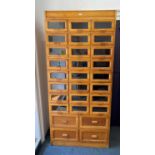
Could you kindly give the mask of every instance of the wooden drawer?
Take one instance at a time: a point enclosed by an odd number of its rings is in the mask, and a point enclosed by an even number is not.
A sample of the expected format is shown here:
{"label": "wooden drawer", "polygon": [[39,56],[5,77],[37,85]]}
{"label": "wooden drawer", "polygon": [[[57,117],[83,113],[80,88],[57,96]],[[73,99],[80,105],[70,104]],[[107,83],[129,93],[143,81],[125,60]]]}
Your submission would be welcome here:
{"label": "wooden drawer", "polygon": [[66,59],[60,59],[62,60],[58,59],[48,59],[47,62],[48,69],[55,70],[67,70],[68,68],[68,60]]}
{"label": "wooden drawer", "polygon": [[72,141],[77,141],[78,139],[78,131],[75,129],[68,129],[62,128],[64,129],[55,128],[51,128],[51,139],[53,140],[57,140]]}
{"label": "wooden drawer", "polygon": [[46,54],[48,58],[56,58],[61,59],[68,58],[68,50],[66,46],[60,46],[62,47],[58,46],[54,46],[50,45],[51,46],[47,46],[46,50]]}
{"label": "wooden drawer", "polygon": [[98,59],[99,57],[99,59],[112,58],[114,55],[114,47],[112,46],[91,46],[91,54],[92,58],[94,58]]}
{"label": "wooden drawer", "polygon": [[56,113],[59,114],[67,114],[69,110],[68,108],[68,104],[49,104],[49,111],[51,114],[51,111],[54,115]]}
{"label": "wooden drawer", "polygon": [[96,128],[94,129],[99,128],[108,128],[109,122],[109,118],[105,116],[101,117],[102,116],[98,117],[100,116],[80,116],[80,128]]}
{"label": "wooden drawer", "polygon": [[90,58],[90,47],[88,46],[70,46],[69,49],[69,57],[72,58],[77,58],[78,60],[82,58]]}
{"label": "wooden drawer", "polygon": [[58,93],[60,94],[56,93],[49,93],[48,95],[48,99],[50,103],[57,103],[61,104],[66,103],[68,104],[68,94],[66,93]]}
{"label": "wooden drawer", "polygon": [[104,130],[100,130],[86,129],[81,129],[80,132],[80,141],[83,142],[107,142],[108,138],[108,133],[105,129],[105,132]]}
{"label": "wooden drawer", "polygon": [[113,60],[111,59],[92,59],[91,62],[91,69],[98,70],[104,70],[102,71],[107,70],[112,70],[113,64]]}
{"label": "wooden drawer", "polygon": [[70,107],[70,113],[73,114],[89,114],[89,104],[82,104],[84,103],[79,104],[81,103],[73,104],[71,102]]}
{"label": "wooden drawer", "polygon": [[51,127],[55,127],[53,128],[58,127],[69,127],[70,129],[70,127],[74,128],[78,127],[78,117],[77,116],[63,115],[51,115]]}
{"label": "wooden drawer", "polygon": [[82,82],[80,81],[85,82],[89,82],[89,70],[81,71],[83,70],[79,71],[78,70],[76,71],[71,71],[70,69],[69,74],[69,81],[72,82]]}
{"label": "wooden drawer", "polygon": [[85,94],[81,93],[83,94],[79,93],[81,94],[75,93],[77,94],[71,94],[69,95],[69,99],[70,103],[81,103],[79,104],[84,103],[88,104],[89,102],[89,94]]}
{"label": "wooden drawer", "polygon": [[112,72],[110,71],[101,71],[95,70],[97,71],[93,70],[95,71],[92,70],[90,76],[91,83],[92,82],[112,82]]}
{"label": "wooden drawer", "polygon": [[70,59],[69,62],[69,69],[78,70],[82,70],[87,69],[87,71],[90,67],[90,60],[88,59]]}
{"label": "wooden drawer", "polygon": [[77,82],[79,83],[75,82],[73,83],[69,83],[69,92],[72,93],[89,93],[89,83],[81,83]]}
{"label": "wooden drawer", "polygon": [[105,93],[109,93],[110,95],[112,88],[112,84],[110,83],[91,83],[91,87],[90,90],[91,88],[91,93],[103,93],[101,94]]}
{"label": "wooden drawer", "polygon": [[57,71],[49,70],[48,73],[48,81],[64,82],[68,82],[68,71],[64,71],[60,70],[62,71]]}
{"label": "wooden drawer", "polygon": [[90,114],[95,115],[93,114],[100,115],[109,115],[110,113],[110,107],[107,105],[92,105],[91,103],[90,108]]}
{"label": "wooden drawer", "polygon": [[48,90],[49,92],[53,92],[57,93],[55,92],[60,93],[67,93],[68,91],[68,83],[63,82],[59,83],[61,82],[48,82]]}
{"label": "wooden drawer", "polygon": [[69,36],[69,44],[72,45],[89,45],[90,43],[90,33],[70,33]]}

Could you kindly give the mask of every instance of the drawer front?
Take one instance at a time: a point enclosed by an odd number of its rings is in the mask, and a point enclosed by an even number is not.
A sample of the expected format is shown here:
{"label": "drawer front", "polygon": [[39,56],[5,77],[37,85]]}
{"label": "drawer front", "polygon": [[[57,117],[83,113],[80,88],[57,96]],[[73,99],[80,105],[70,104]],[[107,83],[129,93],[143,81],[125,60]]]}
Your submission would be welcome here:
{"label": "drawer front", "polygon": [[61,104],[66,103],[68,104],[68,94],[66,93],[67,94],[63,93],[58,93],[60,94],[56,93],[49,93],[48,96],[49,102],[52,103],[61,103],[59,104],[63,103]]}
{"label": "drawer front", "polygon": [[112,82],[112,72],[108,71],[91,71],[91,75],[90,73],[91,77],[90,75],[91,82]]}
{"label": "drawer front", "polygon": [[74,128],[78,127],[78,117],[76,116],[71,116],[59,115],[61,116],[57,115],[55,115],[53,116],[52,114],[51,119],[51,127],[55,127],[53,128],[58,127],[70,127],[68,128],[73,127],[73,128],[76,127]]}
{"label": "drawer front", "polygon": [[66,71],[55,71],[49,70],[48,73],[48,81],[53,81],[62,82],[60,81],[64,82],[68,82],[68,72]]}
{"label": "drawer front", "polygon": [[88,103],[86,104],[82,104],[84,103],[80,104],[80,102],[76,104],[72,104],[71,102],[70,107],[70,113],[73,114],[89,114],[89,107]]}
{"label": "drawer front", "polygon": [[110,107],[105,105],[104,106],[102,105],[90,105],[90,114],[95,115],[95,114],[98,115],[109,115],[110,113]]}
{"label": "drawer front", "polygon": [[89,91],[89,83],[79,83],[73,82],[75,83],[69,83],[69,92],[72,93],[88,93]]}
{"label": "drawer front", "polygon": [[108,128],[109,121],[108,117],[104,117],[90,116],[81,116],[80,119],[80,127],[83,128]]}
{"label": "drawer front", "polygon": [[78,139],[78,131],[75,129],[51,129],[51,139],[54,140],[62,140],[67,141],[65,140],[70,141],[77,141]]}
{"label": "drawer front", "polygon": [[55,82],[48,82],[48,90],[49,92],[53,92],[57,93],[55,92],[60,93],[68,93],[68,83],[64,83],[63,81],[63,83]]}
{"label": "drawer front", "polygon": [[68,95],[71,97],[69,99],[70,103],[88,103],[89,101],[89,94],[79,94],[75,93],[77,94],[72,94]]}
{"label": "drawer front", "polygon": [[99,130],[84,129],[81,129],[80,132],[80,141],[83,142],[107,142],[108,138],[108,132],[107,131]]}
{"label": "drawer front", "polygon": [[61,57],[61,59],[66,58],[68,58],[68,51],[66,46],[60,46],[62,47],[58,46],[47,46],[46,53],[47,57],[50,58],[56,58],[60,59]]}
{"label": "drawer front", "polygon": [[62,105],[58,104],[49,104],[49,112],[55,114],[67,114],[69,110],[68,108],[68,104],[60,104]]}

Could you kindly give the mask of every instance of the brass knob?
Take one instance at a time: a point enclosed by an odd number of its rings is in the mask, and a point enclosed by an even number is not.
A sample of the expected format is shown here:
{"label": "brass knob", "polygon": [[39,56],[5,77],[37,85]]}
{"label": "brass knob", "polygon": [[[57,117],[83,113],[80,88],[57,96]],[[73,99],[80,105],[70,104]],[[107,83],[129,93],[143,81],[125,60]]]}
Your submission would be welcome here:
{"label": "brass knob", "polygon": [[96,135],[90,135],[92,136],[90,137],[95,139],[99,137]]}
{"label": "brass knob", "polygon": [[68,134],[67,133],[63,133],[62,136],[64,137],[68,137]]}
{"label": "brass knob", "polygon": [[95,120],[90,121],[93,123],[91,124],[97,124],[99,122]]}

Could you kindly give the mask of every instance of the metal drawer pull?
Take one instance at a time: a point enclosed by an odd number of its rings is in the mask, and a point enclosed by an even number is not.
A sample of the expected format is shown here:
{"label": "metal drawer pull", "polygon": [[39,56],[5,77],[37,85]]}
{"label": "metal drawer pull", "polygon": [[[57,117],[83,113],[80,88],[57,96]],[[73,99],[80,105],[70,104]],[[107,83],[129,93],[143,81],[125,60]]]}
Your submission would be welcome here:
{"label": "metal drawer pull", "polygon": [[67,120],[63,120],[63,122],[65,125],[68,121]]}
{"label": "metal drawer pull", "polygon": [[90,137],[95,139],[99,137],[96,135],[90,135],[92,136]]}
{"label": "metal drawer pull", "polygon": [[68,134],[64,133],[61,135],[64,137],[68,137]]}
{"label": "metal drawer pull", "polygon": [[92,120],[92,122],[91,120],[92,124],[97,124],[98,122],[99,121]]}

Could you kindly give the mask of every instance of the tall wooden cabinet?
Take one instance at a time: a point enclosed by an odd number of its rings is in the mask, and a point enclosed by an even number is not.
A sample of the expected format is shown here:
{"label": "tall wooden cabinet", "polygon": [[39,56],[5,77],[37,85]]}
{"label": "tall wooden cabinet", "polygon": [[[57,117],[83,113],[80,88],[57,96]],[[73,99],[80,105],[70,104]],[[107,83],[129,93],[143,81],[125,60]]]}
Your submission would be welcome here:
{"label": "tall wooden cabinet", "polygon": [[115,32],[115,11],[46,11],[45,14],[46,47],[47,72],[48,80],[48,98],[49,106],[50,128],[50,132],[51,144],[56,145],[84,146],[97,147],[109,147],[110,123],[112,89],[112,84],[113,64],[114,54]]}

